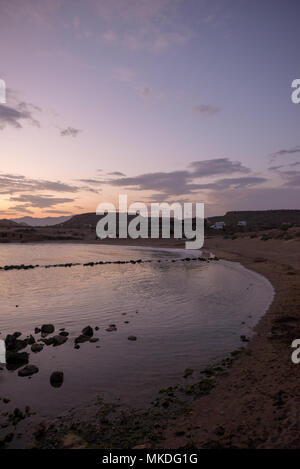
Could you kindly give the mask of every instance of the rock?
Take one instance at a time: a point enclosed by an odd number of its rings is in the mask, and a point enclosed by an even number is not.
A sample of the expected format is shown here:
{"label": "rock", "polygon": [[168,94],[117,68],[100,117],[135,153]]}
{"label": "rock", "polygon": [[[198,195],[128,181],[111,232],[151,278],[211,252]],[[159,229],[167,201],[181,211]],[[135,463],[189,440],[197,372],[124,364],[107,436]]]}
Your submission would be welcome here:
{"label": "rock", "polygon": [[41,340],[45,345],[50,346],[48,345],[53,345],[54,343],[54,339],[55,338],[51,337],[47,339],[41,339]]}
{"label": "rock", "polygon": [[241,335],[240,338],[242,342],[249,342],[249,337],[248,339],[245,335]]}
{"label": "rock", "polygon": [[10,402],[10,399],[6,398],[1,399],[4,401],[2,402],[6,404]]}
{"label": "rock", "polygon": [[97,327],[96,325],[95,330],[98,331],[99,329],[98,325]]}
{"label": "rock", "polygon": [[59,387],[63,384],[64,378],[64,373],[60,371],[56,371],[52,373],[50,377],[50,384],[54,387]]}
{"label": "rock", "polygon": [[17,339],[19,337],[22,335],[21,332],[14,332],[13,336]]}
{"label": "rock", "polygon": [[18,375],[22,377],[30,376],[38,372],[40,370],[34,365],[26,365],[23,369],[19,370]]}
{"label": "rock", "polygon": [[132,335],[128,337],[128,340],[132,341],[136,341],[137,339],[137,337]]}
{"label": "rock", "polygon": [[41,332],[41,329],[37,327],[35,327],[34,333],[37,334]]}
{"label": "rock", "polygon": [[94,343],[99,341],[99,338],[91,338],[89,341],[89,342]]}
{"label": "rock", "polygon": [[65,331],[63,331],[59,333],[59,335],[67,337],[68,335],[69,337],[69,332]]}
{"label": "rock", "polygon": [[43,324],[41,328],[41,332],[45,334],[53,333],[55,329],[54,326],[55,325],[49,324]]}
{"label": "rock", "polygon": [[14,334],[12,335],[8,334],[5,339],[6,350],[8,351],[12,351],[16,352],[26,347],[27,345],[27,341],[25,340],[18,340]]}
{"label": "rock", "polygon": [[27,344],[30,345],[34,344],[35,342],[35,340],[33,336],[31,334],[26,340]]}
{"label": "rock", "polygon": [[35,353],[39,352],[43,349],[43,345],[41,344],[34,343],[31,347],[31,351]]}
{"label": "rock", "polygon": [[89,326],[85,327],[82,331],[82,334],[85,336],[92,337],[93,335],[93,330],[91,326]]}
{"label": "rock", "polygon": [[65,336],[61,335],[57,335],[53,337],[52,336],[53,342],[53,346],[57,346],[61,345],[67,341],[69,339]]}
{"label": "rock", "polygon": [[15,352],[7,351],[6,356],[7,369],[16,369],[23,365],[27,364],[28,362],[28,358],[29,354],[27,352],[23,352],[19,353]]}
{"label": "rock", "polygon": [[74,347],[76,349],[80,349],[80,347],[77,343]]}
{"label": "rock", "polygon": [[90,340],[90,337],[86,336],[81,334],[81,335],[76,338],[75,339],[75,344],[82,343],[83,343]]}

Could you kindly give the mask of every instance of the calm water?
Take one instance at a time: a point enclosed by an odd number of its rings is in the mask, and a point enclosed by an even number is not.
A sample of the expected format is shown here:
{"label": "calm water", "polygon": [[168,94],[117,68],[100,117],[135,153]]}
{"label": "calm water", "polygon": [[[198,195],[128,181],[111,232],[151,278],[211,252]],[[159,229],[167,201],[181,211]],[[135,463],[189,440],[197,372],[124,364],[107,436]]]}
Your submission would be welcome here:
{"label": "calm water", "polygon": [[[0,271],[0,330],[2,339],[8,333],[19,331],[25,336],[44,323],[54,323],[57,332],[63,326],[70,334],[68,341],[60,347],[45,346],[42,352],[30,355],[30,363],[38,366],[40,371],[30,379],[18,377],[17,373],[3,369],[0,373],[1,396],[10,397],[12,407],[29,405],[42,416],[54,415],[87,402],[97,394],[102,393],[107,397],[120,397],[123,402],[137,406],[150,402],[160,388],[177,383],[182,379],[183,371],[188,367],[199,371],[208,364],[223,358],[232,350],[241,346],[240,334],[250,335],[253,328],[272,300],[273,289],[267,280],[235,263],[223,262],[170,262],[175,258],[198,256],[195,251],[147,249],[112,246],[86,245],[26,245],[0,245],[0,264],[47,264],[109,260],[150,259],[163,261],[146,264],[102,265],[91,267],[78,266],[70,268],[37,269],[26,271]],[[74,339],[87,324],[100,329],[93,335],[100,338],[98,343],[83,343],[78,351],[74,349]],[[62,388],[52,388],[49,383],[49,375],[56,370],[64,371],[65,380]],[[116,324],[117,332],[105,332],[109,324]],[[136,342],[127,341],[130,334],[138,337]]]}

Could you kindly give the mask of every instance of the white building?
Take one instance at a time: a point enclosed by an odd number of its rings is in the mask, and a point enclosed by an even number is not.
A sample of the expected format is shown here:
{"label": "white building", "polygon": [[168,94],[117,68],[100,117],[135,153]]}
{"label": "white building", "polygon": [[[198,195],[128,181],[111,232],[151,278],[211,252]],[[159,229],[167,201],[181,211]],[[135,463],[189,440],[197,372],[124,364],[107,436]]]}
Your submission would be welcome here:
{"label": "white building", "polygon": [[225,226],[225,222],[221,221],[217,221],[217,222],[214,223],[216,224],[211,225],[210,228],[218,230],[223,230]]}

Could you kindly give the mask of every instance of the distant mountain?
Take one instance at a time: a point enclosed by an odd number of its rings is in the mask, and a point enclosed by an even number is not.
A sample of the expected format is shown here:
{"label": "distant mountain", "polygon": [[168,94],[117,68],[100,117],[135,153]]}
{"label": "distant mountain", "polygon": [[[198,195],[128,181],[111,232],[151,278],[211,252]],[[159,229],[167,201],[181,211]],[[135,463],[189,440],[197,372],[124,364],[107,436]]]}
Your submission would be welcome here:
{"label": "distant mountain", "polygon": [[[87,213],[75,215],[70,218],[66,221],[61,224],[65,228],[81,228],[89,226],[95,228],[98,222],[103,216],[104,215],[97,215],[93,212],[91,213]],[[135,217],[132,215],[128,215],[128,221],[131,221],[130,220]]]}
{"label": "distant mountain", "polygon": [[21,225],[21,223],[16,223],[15,221],[7,219],[0,219],[0,226],[11,227],[16,227]]}
{"label": "distant mountain", "polygon": [[25,224],[31,226],[51,226],[59,224],[65,222],[71,218],[71,216],[50,217],[36,218],[28,216],[24,216],[26,217],[12,219],[14,220],[13,221],[18,223]]}

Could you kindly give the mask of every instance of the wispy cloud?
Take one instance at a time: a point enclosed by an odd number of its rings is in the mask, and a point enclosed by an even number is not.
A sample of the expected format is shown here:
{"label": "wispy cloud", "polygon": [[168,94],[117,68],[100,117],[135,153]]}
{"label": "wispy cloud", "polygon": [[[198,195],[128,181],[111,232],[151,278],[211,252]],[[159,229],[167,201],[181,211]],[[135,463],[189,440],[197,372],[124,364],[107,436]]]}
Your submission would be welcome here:
{"label": "wispy cloud", "polygon": [[146,173],[131,177],[121,177],[107,180],[105,183],[113,186],[124,187],[130,190],[150,191],[163,194],[166,196],[180,196],[195,193],[201,190],[220,190],[231,187],[239,187],[242,185],[247,186],[260,184],[266,181],[266,178],[252,176],[236,178],[221,179],[206,183],[199,183],[196,179],[203,178],[214,178],[217,176],[238,173],[249,173],[250,169],[246,167],[239,161],[233,161],[227,158],[222,158],[218,159],[196,161],[191,163],[186,170],[163,172]]}
{"label": "wispy cloud", "polygon": [[275,152],[270,155],[271,159],[271,161],[275,161],[278,157],[285,157],[293,155],[300,155],[300,145],[296,145],[296,146],[286,149],[282,149],[276,152]]}
{"label": "wispy cloud", "polygon": [[205,117],[209,117],[219,113],[221,110],[221,108],[213,106],[206,104],[201,104],[194,106],[193,111],[194,109],[194,113]]}
{"label": "wispy cloud", "polygon": [[12,127],[16,129],[21,129],[25,123],[28,123],[35,126],[40,127],[40,123],[38,119],[33,115],[38,111],[42,111],[39,107],[31,103],[20,100],[15,92],[9,89],[7,91],[7,104],[0,104],[0,130],[2,130],[6,127]]}
{"label": "wispy cloud", "polygon": [[62,137],[66,137],[70,136],[71,137],[76,138],[81,131],[80,129],[75,129],[77,128],[71,127],[70,126],[64,129],[61,129],[60,134]]}

